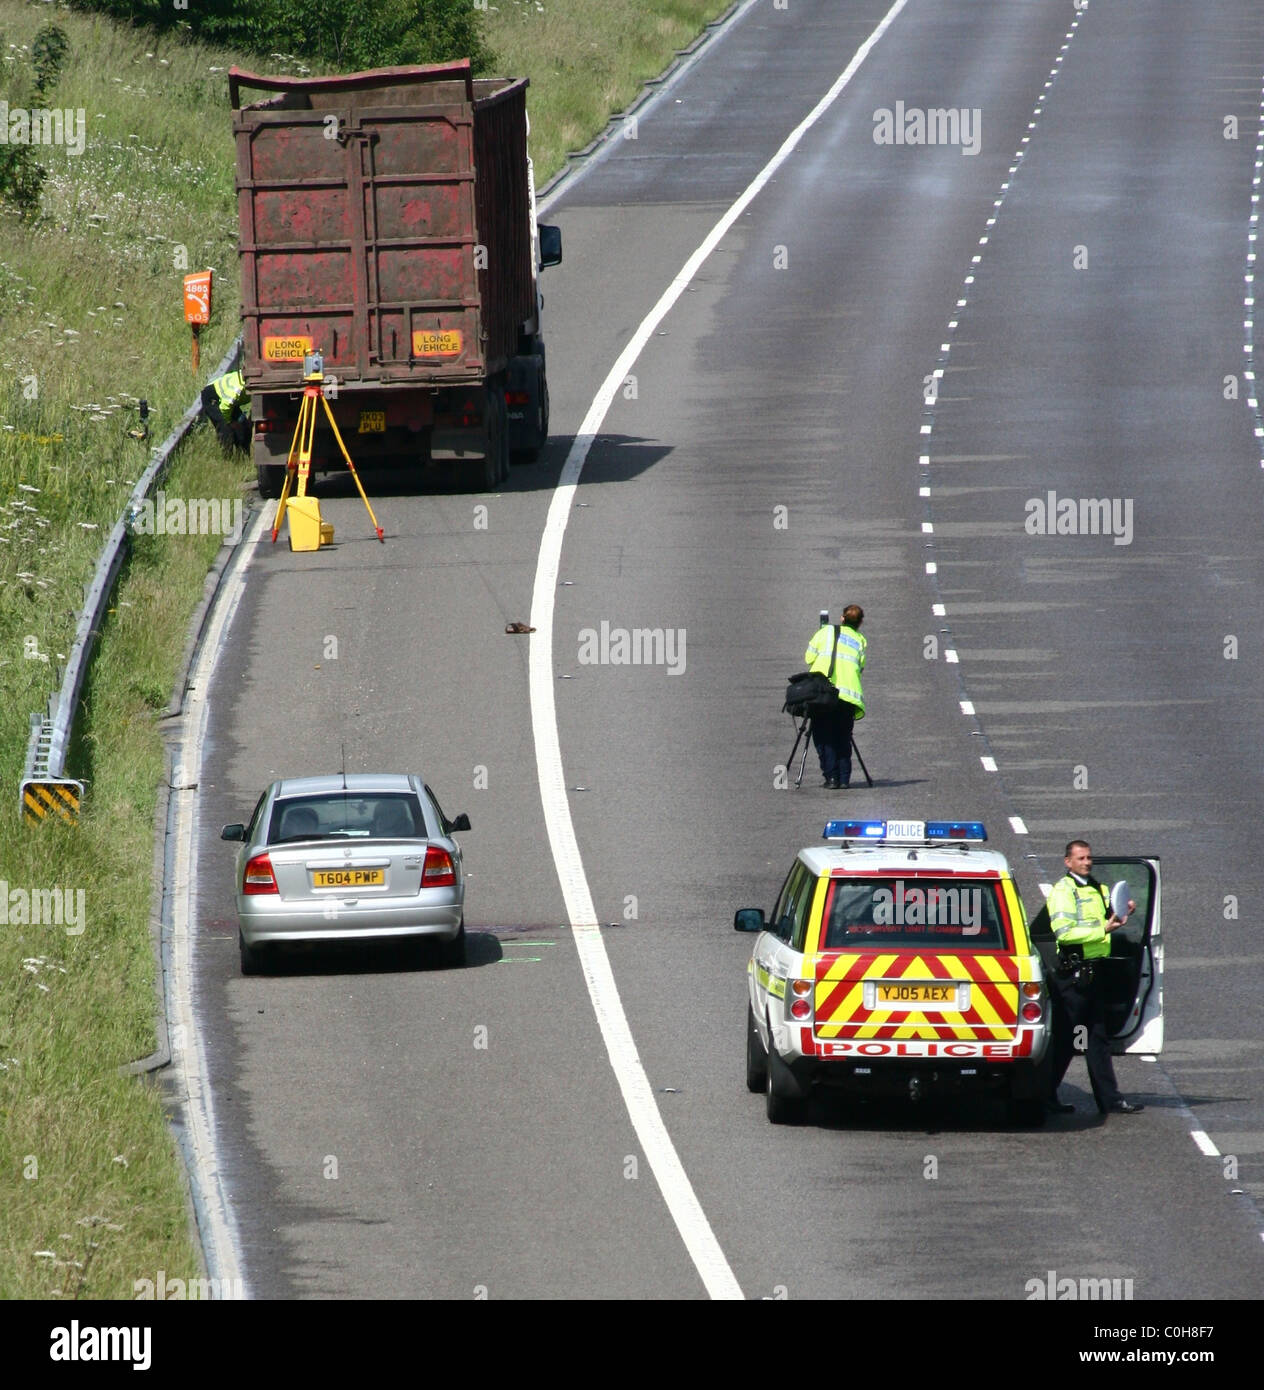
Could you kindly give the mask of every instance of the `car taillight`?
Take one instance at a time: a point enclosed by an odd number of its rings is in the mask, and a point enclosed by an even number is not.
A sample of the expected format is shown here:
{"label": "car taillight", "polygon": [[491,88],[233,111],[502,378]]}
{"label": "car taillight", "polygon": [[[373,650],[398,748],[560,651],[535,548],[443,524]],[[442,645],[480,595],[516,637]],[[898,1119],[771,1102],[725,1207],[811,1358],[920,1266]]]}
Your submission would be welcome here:
{"label": "car taillight", "polygon": [[1040,1022],[1042,1016],[1042,1009],[1040,1004],[1035,1002],[1025,1002],[1022,1007],[1021,1014],[1024,1021],[1032,1023]]}
{"label": "car taillight", "polygon": [[422,887],[454,886],[456,882],[456,873],[452,859],[448,852],[440,847],[432,845],[427,848],[422,874]]}
{"label": "car taillight", "polygon": [[1023,983],[1021,987],[1021,992],[1025,999],[1039,1000],[1041,993],[1041,986],[1038,982],[1033,981]]}
{"label": "car taillight", "polygon": [[505,395],[506,404],[511,406],[522,405],[528,405],[530,402],[530,393],[526,391],[514,391],[506,390]]}
{"label": "car taillight", "polygon": [[813,981],[800,979],[788,980],[790,1004],[789,1012],[791,1017],[797,1020],[804,1020],[810,1018],[812,1014],[812,994],[814,986]]}
{"label": "car taillight", "polygon": [[249,860],[244,870],[242,890],[244,895],[274,894],[279,892],[269,856],[265,853],[256,856]]}

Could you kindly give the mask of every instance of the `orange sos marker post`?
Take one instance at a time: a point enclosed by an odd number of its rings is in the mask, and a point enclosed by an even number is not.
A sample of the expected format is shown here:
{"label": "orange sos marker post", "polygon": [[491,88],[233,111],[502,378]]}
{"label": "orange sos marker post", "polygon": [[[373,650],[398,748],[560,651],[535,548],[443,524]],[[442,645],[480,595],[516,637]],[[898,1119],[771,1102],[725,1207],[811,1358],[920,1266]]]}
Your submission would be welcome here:
{"label": "orange sos marker post", "polygon": [[201,326],[209,322],[210,317],[213,271],[208,270],[184,276],[183,282],[185,319],[192,327],[192,368],[194,375],[198,372],[200,359],[199,346],[199,331]]}

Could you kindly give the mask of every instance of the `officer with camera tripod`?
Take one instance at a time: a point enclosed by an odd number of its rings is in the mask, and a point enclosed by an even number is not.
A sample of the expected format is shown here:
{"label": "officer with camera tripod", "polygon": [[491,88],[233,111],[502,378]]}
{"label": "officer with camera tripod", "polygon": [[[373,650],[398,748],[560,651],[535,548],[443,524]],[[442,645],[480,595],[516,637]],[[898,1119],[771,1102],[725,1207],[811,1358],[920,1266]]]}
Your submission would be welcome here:
{"label": "officer with camera tripod", "polygon": [[837,700],[812,709],[812,735],[820,763],[824,788],[842,788],[850,785],[853,724],[864,717],[865,709],[860,678],[865,666],[867,642],[859,630],[865,617],[862,608],[852,603],[843,610],[840,626],[829,625],[827,610],[821,613],[822,624],[810,642],[804,657],[810,672],[824,675],[837,691]]}

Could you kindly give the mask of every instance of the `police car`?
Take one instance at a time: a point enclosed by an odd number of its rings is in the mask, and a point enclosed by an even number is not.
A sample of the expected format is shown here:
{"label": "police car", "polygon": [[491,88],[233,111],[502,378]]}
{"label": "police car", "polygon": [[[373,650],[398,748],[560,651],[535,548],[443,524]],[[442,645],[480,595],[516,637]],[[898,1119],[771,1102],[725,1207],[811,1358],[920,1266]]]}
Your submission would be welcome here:
{"label": "police car", "polygon": [[[1013,1123],[1041,1125],[1049,1086],[1051,1007],[1046,980],[1057,961],[1045,911],[1029,927],[1005,856],[981,847],[988,837],[981,822],[831,821],[825,828],[825,844],[800,850],[768,920],[762,909],[742,908],[734,917],[736,930],[759,933],[748,965],[747,1086],[765,1094],[769,1121],[781,1124],[802,1120],[809,1095],[818,1088],[845,1096],[902,1095],[916,1100],[931,1092],[989,1092],[1003,1097]],[[1114,1051],[1157,1053],[1162,1047],[1162,959],[1157,858],[1096,858],[1095,873],[1125,878],[1138,907],[1112,952],[1111,1025]]]}

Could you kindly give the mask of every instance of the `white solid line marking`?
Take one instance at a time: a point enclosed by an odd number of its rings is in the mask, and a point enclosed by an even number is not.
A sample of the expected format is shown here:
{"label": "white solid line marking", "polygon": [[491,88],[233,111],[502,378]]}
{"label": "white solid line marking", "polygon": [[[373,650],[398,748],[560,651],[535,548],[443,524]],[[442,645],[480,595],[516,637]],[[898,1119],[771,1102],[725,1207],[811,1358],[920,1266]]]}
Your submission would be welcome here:
{"label": "white solid line marking", "polygon": [[997,772],[997,766],[995,759],[990,756],[984,755],[980,758],[984,770],[990,772]]}
{"label": "white solid line marking", "polygon": [[1009,820],[1014,833],[1024,835],[1028,833],[1026,826],[1021,817],[1017,816],[1010,816]]}
{"label": "white solid line marking", "polygon": [[[197,842],[201,798],[175,790],[174,845],[171,884],[171,1024],[182,1029],[189,1046],[173,1054],[173,1073],[186,1101],[187,1140],[197,1178],[206,1224],[201,1234],[211,1277],[238,1280],[244,1298],[252,1296],[237,1255],[242,1243],[230,1197],[224,1184],[224,1165],[216,1145],[215,1107],[205,1053],[206,1032],[198,1026],[193,999],[193,910],[197,889],[197,858],[192,849]],[[242,543],[245,552],[230,562],[235,566],[217,600],[196,664],[189,677],[180,764],[173,765],[172,782],[177,786],[196,785],[200,780],[214,668],[244,588],[253,550],[268,527],[272,508],[263,507]]]}
{"label": "white solid line marking", "polygon": [[530,647],[529,680],[533,732],[544,819],[579,958],[591,1000],[629,1116],[674,1221],[711,1298],[742,1298],[742,1291],[718,1243],[665,1127],[633,1038],[599,929],[574,829],[563,771],[553,675],[553,614],[563,539],[585,459],[614,397],[647,342],[720,241],[850,81],[908,0],[895,2],[834,83],[722,217],[684,265],[639,326],[603,382],[575,436],[551,500],[541,540],[532,599],[531,624],[537,629]]}
{"label": "white solid line marking", "polygon": [[1198,1148],[1205,1156],[1214,1157],[1220,1157],[1218,1149],[1205,1132],[1200,1129],[1192,1129],[1190,1134]]}
{"label": "white solid line marking", "polygon": [[972,701],[966,700],[961,700],[960,705],[961,711],[964,715],[971,716],[975,715],[975,710]]}

